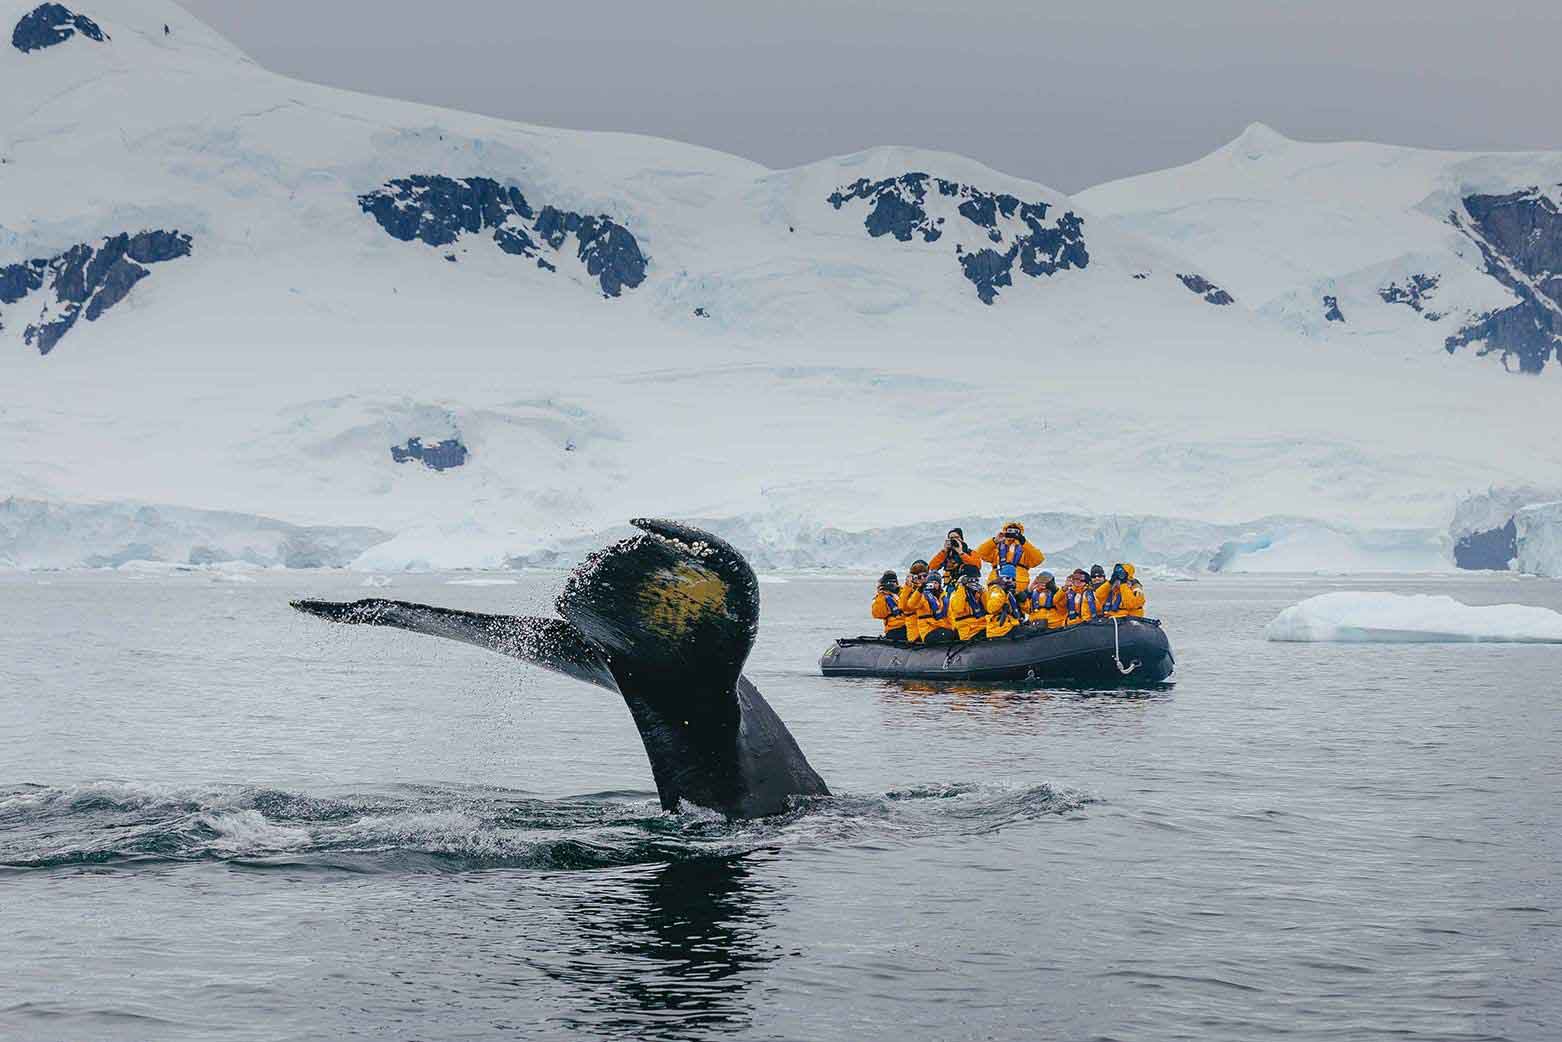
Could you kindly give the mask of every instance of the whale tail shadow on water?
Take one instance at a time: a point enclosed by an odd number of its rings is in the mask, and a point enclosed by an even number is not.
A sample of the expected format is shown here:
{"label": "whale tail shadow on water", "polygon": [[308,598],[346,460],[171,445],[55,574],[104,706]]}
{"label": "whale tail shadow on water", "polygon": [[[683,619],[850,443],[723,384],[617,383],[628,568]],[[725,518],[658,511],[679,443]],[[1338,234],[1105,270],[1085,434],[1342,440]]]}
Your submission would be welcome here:
{"label": "whale tail shadow on water", "polygon": [[349,603],[303,600],[291,602],[300,611],[341,623],[390,626],[474,644],[620,693],[629,708],[645,746],[663,807],[674,811],[681,799],[740,818],[762,817],[784,811],[791,796],[829,794],[826,785],[808,763],[788,729],[741,671],[756,636],[759,611],[758,583],[747,561],[725,541],[699,529],[664,521],[637,519],[631,523],[643,531],[591,555],[570,575],[555,604],[563,619],[490,615],[373,598]]}

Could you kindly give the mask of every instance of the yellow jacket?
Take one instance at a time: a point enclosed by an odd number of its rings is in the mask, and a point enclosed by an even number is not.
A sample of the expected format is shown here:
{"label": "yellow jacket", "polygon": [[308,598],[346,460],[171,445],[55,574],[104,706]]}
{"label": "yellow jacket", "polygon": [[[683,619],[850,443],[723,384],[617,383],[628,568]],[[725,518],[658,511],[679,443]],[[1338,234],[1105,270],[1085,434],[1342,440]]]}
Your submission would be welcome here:
{"label": "yellow jacket", "polygon": [[919,639],[925,640],[930,633],[943,629],[954,633],[956,629],[951,618],[950,605],[950,596],[946,594],[942,596],[941,613],[934,615],[933,606],[926,594],[919,594],[919,607],[918,622],[920,631]]}
{"label": "yellow jacket", "polygon": [[1144,617],[1145,597],[1142,586],[1134,577],[1134,569],[1132,565],[1124,565],[1128,580],[1119,584],[1117,596],[1112,595],[1110,582],[1102,584],[1096,591],[1097,603],[1103,615],[1110,617]]}
{"label": "yellow jacket", "polygon": [[1010,593],[1001,586],[995,583],[986,587],[986,635],[990,640],[1006,635],[1024,621],[1023,616],[1016,616],[1011,604]]}
{"label": "yellow jacket", "polygon": [[901,608],[905,621],[908,641],[915,643],[922,639],[922,615],[931,613],[925,597],[919,589],[907,586],[902,588]]}
{"label": "yellow jacket", "polygon": [[[985,631],[986,627],[985,608],[982,615],[975,613],[968,589],[960,584],[951,597],[949,614],[958,636],[962,640],[968,640]],[[978,593],[975,607],[982,608],[982,596]]]}
{"label": "yellow jacket", "polygon": [[1044,591],[1033,589],[1028,593],[1025,605],[1027,614],[1032,621],[1040,620],[1046,622],[1048,629],[1059,629],[1066,625],[1065,616],[1064,597],[1061,589],[1051,591],[1049,605],[1048,594]]}
{"label": "yellow jacket", "polygon": [[900,609],[899,597],[881,589],[876,595],[871,606],[871,613],[874,618],[882,620],[885,632],[906,627],[907,621]]}
{"label": "yellow jacket", "polygon": [[1069,626],[1088,621],[1099,614],[1099,608],[1094,589],[1087,585],[1078,589],[1071,585],[1060,589],[1057,599],[1063,602],[1063,626]]}
{"label": "yellow jacket", "polygon": [[941,570],[946,571],[946,577],[954,574],[959,565],[968,565],[974,567],[979,567],[982,560],[975,552],[967,552],[951,555],[942,547],[929,560],[930,570],[936,571]]}
{"label": "yellow jacket", "polygon": [[1016,569],[1016,588],[1022,590],[1029,585],[1029,570],[1043,564],[1046,555],[1031,543],[1016,544],[1006,541],[1001,545],[996,537],[981,543],[974,552],[977,558],[990,564],[994,570],[1003,565],[1014,565]]}

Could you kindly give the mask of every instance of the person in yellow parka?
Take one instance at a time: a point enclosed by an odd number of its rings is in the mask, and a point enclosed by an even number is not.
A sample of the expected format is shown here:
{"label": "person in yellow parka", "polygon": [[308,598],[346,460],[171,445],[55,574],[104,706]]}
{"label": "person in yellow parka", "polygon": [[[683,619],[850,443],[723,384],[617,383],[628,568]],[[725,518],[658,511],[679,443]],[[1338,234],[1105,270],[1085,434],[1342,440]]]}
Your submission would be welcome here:
{"label": "person in yellow parka", "polygon": [[907,621],[900,604],[901,590],[896,573],[892,571],[885,571],[881,576],[871,608],[871,614],[876,619],[882,620],[884,629],[883,634],[884,639],[903,641],[907,639]]}
{"label": "person in yellow parka", "polygon": [[986,635],[989,640],[997,639],[1005,636],[1027,620],[1016,595],[1015,571],[1013,566],[1000,566],[990,578],[985,594],[986,622]]}
{"label": "person in yellow parka", "polygon": [[930,568],[935,570],[942,569],[946,589],[952,594],[964,566],[980,567],[981,561],[965,542],[962,528],[956,527],[949,530],[946,536],[946,543],[929,559]]}
{"label": "person in yellow parka", "polygon": [[1039,549],[1025,540],[1023,523],[1008,520],[995,536],[979,545],[974,552],[979,559],[988,562],[996,572],[1007,566],[1014,569],[1013,579],[1018,590],[1023,591],[1029,586],[1029,570],[1038,566],[1044,562],[1045,556]]}
{"label": "person in yellow parka", "polygon": [[906,622],[906,639],[912,643],[919,643],[922,638],[922,618],[929,610],[921,588],[928,575],[927,561],[918,560],[913,562],[908,571],[907,581],[902,589],[901,610]]}
{"label": "person in yellow parka", "polygon": [[1059,629],[1065,626],[1065,614],[1064,599],[1052,573],[1044,571],[1038,574],[1030,586],[1024,607],[1031,622],[1043,622],[1048,629]]}
{"label": "person in yellow parka", "polygon": [[986,640],[986,621],[985,595],[981,584],[979,565],[968,565],[963,568],[950,599],[950,615],[960,641]]}
{"label": "person in yellow parka", "polygon": [[1081,569],[1076,569],[1070,576],[1061,594],[1064,609],[1063,626],[1070,626],[1089,621],[1100,613],[1094,589],[1090,586],[1088,573]]}
{"label": "person in yellow parka", "polygon": [[1145,596],[1141,584],[1136,580],[1134,566],[1126,563],[1118,563],[1114,567],[1109,580],[1096,589],[1096,599],[1102,615],[1112,617],[1144,617]]}
{"label": "person in yellow parka", "polygon": [[958,639],[955,627],[950,616],[950,599],[944,590],[940,572],[929,571],[923,584],[921,604],[925,606],[918,619],[921,642],[925,644],[952,643]]}

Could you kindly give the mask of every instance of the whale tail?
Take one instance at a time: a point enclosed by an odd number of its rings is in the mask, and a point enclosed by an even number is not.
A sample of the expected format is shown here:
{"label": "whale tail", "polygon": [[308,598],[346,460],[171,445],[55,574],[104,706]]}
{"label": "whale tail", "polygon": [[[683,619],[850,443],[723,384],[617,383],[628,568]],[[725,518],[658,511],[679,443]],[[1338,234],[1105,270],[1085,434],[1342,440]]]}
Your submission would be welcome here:
{"label": "whale tail", "polygon": [[649,757],[663,807],[675,810],[681,799],[746,818],[779,812],[792,795],[828,794],[827,787],[809,765],[788,730],[741,671],[757,634],[759,607],[758,579],[737,550],[713,534],[672,522],[636,518],[640,533],[590,555],[569,577],[556,602],[561,619],[486,615],[386,599],[343,603],[307,600],[291,602],[294,608],[335,622],[391,626],[483,647],[620,693],[634,718]]}
{"label": "whale tail", "polygon": [[562,619],[493,615],[383,599],[364,599],[352,602],[335,602],[305,599],[289,602],[295,610],[340,623],[393,627],[467,643],[553,670],[594,685],[617,691],[616,683],[601,651],[589,643],[573,625]]}

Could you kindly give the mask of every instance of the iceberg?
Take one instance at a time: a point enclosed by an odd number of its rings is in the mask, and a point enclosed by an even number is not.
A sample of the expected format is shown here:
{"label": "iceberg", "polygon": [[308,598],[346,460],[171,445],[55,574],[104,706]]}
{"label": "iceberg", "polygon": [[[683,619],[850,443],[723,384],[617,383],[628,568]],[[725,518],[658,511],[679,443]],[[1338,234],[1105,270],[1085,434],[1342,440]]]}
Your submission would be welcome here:
{"label": "iceberg", "polygon": [[1562,613],[1541,607],[1513,604],[1472,607],[1445,595],[1402,595],[1384,592],[1338,592],[1313,597],[1284,609],[1265,629],[1266,640],[1285,642],[1319,642],[1448,643],[1471,642],[1517,643],[1562,643]]}
{"label": "iceberg", "polygon": [[1562,501],[1538,503],[1519,510],[1514,516],[1516,557],[1515,564],[1519,571],[1547,577],[1562,577]]}

